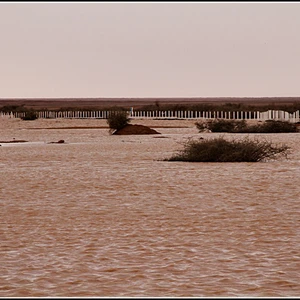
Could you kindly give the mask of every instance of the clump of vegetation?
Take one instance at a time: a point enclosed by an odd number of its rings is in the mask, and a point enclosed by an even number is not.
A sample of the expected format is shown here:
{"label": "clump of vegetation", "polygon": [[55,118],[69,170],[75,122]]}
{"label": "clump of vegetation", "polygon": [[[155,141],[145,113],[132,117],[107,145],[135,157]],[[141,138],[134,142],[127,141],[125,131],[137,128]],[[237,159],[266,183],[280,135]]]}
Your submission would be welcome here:
{"label": "clump of vegetation", "polygon": [[215,119],[213,120],[196,122],[195,124],[199,132],[203,132],[207,130],[214,132],[218,132],[241,133],[280,133],[297,132],[298,130],[296,124],[284,121],[269,120],[259,124],[253,125],[248,125],[245,120],[231,120]]}
{"label": "clump of vegetation", "polygon": [[9,113],[13,112],[11,113],[23,112],[27,110],[24,106],[24,104],[20,105],[22,106],[16,105],[6,105],[0,108],[0,112],[1,111],[5,113]]}
{"label": "clump of vegetation", "polygon": [[273,145],[273,143],[265,140],[260,140],[256,139],[252,140],[247,137],[240,139],[226,140],[223,136],[206,140],[205,139],[195,140],[190,139],[184,144],[184,148],[174,155],[170,157],[167,161],[203,162],[258,162],[270,159],[274,159],[280,156],[287,156],[289,147],[285,145]]}
{"label": "clump of vegetation", "polygon": [[240,132],[244,130],[247,126],[247,124],[245,120],[240,120],[242,121],[236,120],[235,120],[213,119],[215,120],[201,121],[195,123],[195,124],[200,133],[201,132],[208,130],[212,132]]}
{"label": "clump of vegetation", "polygon": [[114,111],[110,112],[107,118],[107,122],[109,126],[110,129],[109,130],[111,134],[123,128],[127,125],[129,124],[130,120],[128,112],[124,111]]}
{"label": "clump of vegetation", "polygon": [[267,120],[261,124],[255,125],[249,127],[249,130],[252,130],[254,133],[256,129],[257,131],[255,132],[262,133],[281,133],[298,132],[298,129],[296,124],[284,121]]}
{"label": "clump of vegetation", "polygon": [[35,110],[31,109],[26,111],[25,110],[24,116],[21,117],[22,120],[34,120],[38,119],[38,114]]}
{"label": "clump of vegetation", "polygon": [[299,97],[279,98],[269,98],[267,99],[269,103],[263,104],[261,103],[257,104],[257,99],[253,98],[235,99],[234,102],[227,102],[227,100],[230,101],[232,100],[224,98],[222,102],[216,101],[212,98],[208,99],[199,99],[198,103],[181,102],[180,104],[164,103],[161,99],[157,99],[153,104],[143,105],[138,108],[141,110],[160,110],[165,111],[170,110],[177,111],[212,111],[210,112],[219,111],[227,112],[242,111],[256,112],[258,111],[262,112],[270,110],[282,110],[287,112],[292,113],[300,109],[300,104]]}

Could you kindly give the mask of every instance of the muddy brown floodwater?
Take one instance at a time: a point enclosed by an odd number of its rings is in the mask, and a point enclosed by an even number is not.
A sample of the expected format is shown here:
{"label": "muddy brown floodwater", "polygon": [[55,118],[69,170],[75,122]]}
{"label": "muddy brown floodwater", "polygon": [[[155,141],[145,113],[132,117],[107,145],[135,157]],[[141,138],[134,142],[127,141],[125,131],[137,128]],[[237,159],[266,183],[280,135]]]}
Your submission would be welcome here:
{"label": "muddy brown floodwater", "polygon": [[[173,121],[137,120],[133,123],[154,126],[162,135],[110,136],[107,128],[89,128],[105,126],[104,120],[47,120],[23,121],[16,119],[0,120],[0,140],[26,140],[26,143],[2,143],[0,149],[0,297],[231,297],[300,297],[300,133],[270,134],[258,134],[254,136],[289,145],[292,149],[288,159],[282,158],[275,161],[255,163],[191,163],[162,161],[181,147],[181,142],[191,137],[211,138],[220,134],[214,133],[198,133],[193,121],[177,121],[177,129]],[[64,140],[62,144],[49,143]]]}

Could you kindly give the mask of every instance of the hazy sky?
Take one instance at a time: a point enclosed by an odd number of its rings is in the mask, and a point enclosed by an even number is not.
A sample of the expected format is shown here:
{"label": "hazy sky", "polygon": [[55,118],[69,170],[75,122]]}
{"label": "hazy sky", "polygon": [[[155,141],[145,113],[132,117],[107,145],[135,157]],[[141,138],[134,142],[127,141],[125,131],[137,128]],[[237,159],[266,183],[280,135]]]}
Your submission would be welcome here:
{"label": "hazy sky", "polygon": [[129,2],[125,3],[119,2],[43,2],[11,3],[0,2],[0,98],[49,97],[226,97],[300,96],[300,3],[290,2],[225,2],[180,2]]}

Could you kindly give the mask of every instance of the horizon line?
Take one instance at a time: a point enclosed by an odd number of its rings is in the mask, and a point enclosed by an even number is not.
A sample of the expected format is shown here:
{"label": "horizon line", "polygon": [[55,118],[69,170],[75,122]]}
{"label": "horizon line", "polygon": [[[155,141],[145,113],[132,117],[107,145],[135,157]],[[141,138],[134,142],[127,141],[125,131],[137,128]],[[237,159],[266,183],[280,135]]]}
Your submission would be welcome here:
{"label": "horizon line", "polygon": [[117,100],[124,99],[128,100],[133,99],[186,99],[241,99],[245,98],[250,99],[248,98],[255,99],[277,98],[300,98],[300,94],[299,96],[205,96],[207,97],[202,96],[184,97],[185,96],[179,97],[162,97],[158,96],[144,97],[6,97],[0,98],[0,102],[2,100],[49,100],[49,99],[53,100],[57,99],[58,100],[66,100],[71,99],[69,100],[80,99],[101,99],[110,100],[119,99]]}

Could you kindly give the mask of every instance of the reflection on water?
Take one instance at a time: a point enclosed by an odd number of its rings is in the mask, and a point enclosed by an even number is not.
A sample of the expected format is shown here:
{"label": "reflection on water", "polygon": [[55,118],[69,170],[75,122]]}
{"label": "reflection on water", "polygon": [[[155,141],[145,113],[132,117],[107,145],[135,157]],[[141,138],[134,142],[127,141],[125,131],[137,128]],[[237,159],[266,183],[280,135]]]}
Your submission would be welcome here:
{"label": "reflection on water", "polygon": [[[0,220],[1,252],[0,297],[56,296],[171,297],[215,297],[226,296],[283,297],[300,295],[300,235],[299,200],[300,188],[297,181],[300,176],[300,133],[261,135],[261,137],[288,144],[292,149],[289,159],[260,163],[190,163],[161,161],[180,147],[180,142],[191,136],[209,138],[218,134],[199,134],[195,127],[181,128],[155,128],[166,138],[156,138],[152,136],[110,136],[107,129],[73,129],[55,130],[22,128],[23,122],[0,123],[0,140],[15,138],[26,139],[30,143],[4,144],[0,147]],[[46,144],[63,138],[66,144]]]}

